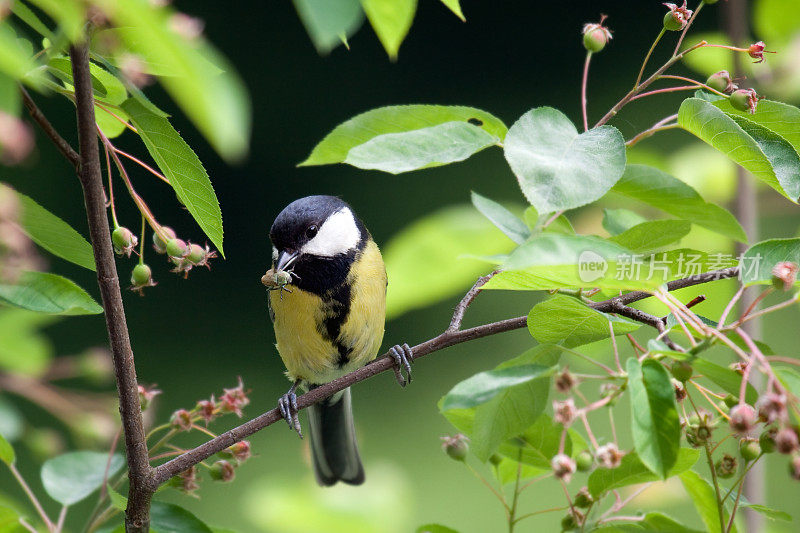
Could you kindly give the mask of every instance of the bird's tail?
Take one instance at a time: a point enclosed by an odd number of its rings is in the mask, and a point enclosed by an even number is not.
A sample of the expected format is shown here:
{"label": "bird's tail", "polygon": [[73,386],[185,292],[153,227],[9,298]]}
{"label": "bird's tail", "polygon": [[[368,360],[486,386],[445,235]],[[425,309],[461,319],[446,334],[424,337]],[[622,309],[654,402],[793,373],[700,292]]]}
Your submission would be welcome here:
{"label": "bird's tail", "polygon": [[352,410],[350,389],[348,388],[322,402],[309,407],[309,430],[314,469],[319,485],[330,486],[339,481],[354,485],[362,484],[365,478],[356,440]]}

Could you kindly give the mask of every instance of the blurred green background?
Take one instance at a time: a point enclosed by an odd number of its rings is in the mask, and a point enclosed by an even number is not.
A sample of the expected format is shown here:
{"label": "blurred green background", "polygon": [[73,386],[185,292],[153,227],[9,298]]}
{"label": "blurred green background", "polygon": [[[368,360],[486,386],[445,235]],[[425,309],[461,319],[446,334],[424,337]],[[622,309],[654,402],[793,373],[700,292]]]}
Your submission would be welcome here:
{"label": "blurred green background", "polygon": [[[659,30],[664,9],[659,1],[461,2],[468,22],[462,23],[437,1],[423,0],[397,62],[390,62],[368,25],[327,57],[318,56],[290,2],[223,2],[196,0],[174,2],[177,8],[206,21],[205,33],[229,58],[244,79],[253,100],[254,124],[250,157],[239,167],[226,166],[156,85],[148,90],[157,105],[174,113],[173,124],[198,153],[212,179],[224,213],[227,259],[215,261],[212,272],[199,269],[187,281],[169,273],[167,265],[150,257],[158,285],[143,298],[126,291],[125,302],[140,382],[158,384],[157,420],[235,384],[238,375],[252,392],[247,417],[271,408],[287,387],[266,308],[266,293],[259,280],[271,258],[267,232],[275,215],[290,201],[309,194],[338,194],[352,205],[381,245],[414,220],[447,206],[468,203],[470,190],[522,207],[522,195],[499,150],[486,150],[464,163],[397,176],[339,166],[296,168],[319,140],[337,124],[361,112],[382,105],[409,103],[463,104],[485,109],[510,124],[530,107],[556,106],[578,123],[580,74],[584,55],[580,27],[607,12],[614,40],[593,62],[589,85],[590,120],[597,120],[630,86],[645,51]],[[414,385],[402,391],[388,372],[355,387],[353,396],[367,483],[360,487],[316,488],[308,463],[307,445],[280,423],[251,438],[255,457],[238,470],[236,482],[226,485],[204,481],[197,500],[167,490],[158,497],[181,503],[210,524],[239,531],[312,532],[408,531],[427,522],[439,522],[464,532],[494,531],[504,528],[501,508],[467,470],[441,453],[439,437],[454,430],[438,412],[435,402],[457,382],[522,351],[535,343],[524,330],[447,349],[415,364]],[[37,129],[37,152],[21,167],[0,169],[3,178],[87,235],[80,186],[70,168]],[[657,163],[696,186],[709,201],[727,203],[735,194],[732,166],[682,133],[669,132],[644,142],[632,159]],[[409,312],[387,323],[385,345],[422,342],[446,328],[456,296],[433,307]],[[131,178],[160,221],[175,228],[181,237],[199,240],[200,232],[166,186],[137,168]],[[45,329],[59,354],[73,354],[107,341],[102,317],[80,317],[61,320]],[[465,326],[528,313],[539,294],[482,294],[468,313]],[[800,220],[796,208],[773,192],[760,189],[763,237],[795,236]],[[628,138],[676,109],[682,95],[633,104],[613,122]],[[680,486],[672,483],[650,489],[634,507],[663,509],[698,527],[699,521]],[[800,495],[800,485],[788,481],[784,458],[769,457],[766,502],[791,513]],[[763,336],[779,354],[797,356],[797,308],[770,319]],[[61,98],[36,99],[59,131],[76,145],[73,108]],[[541,482],[522,495],[522,512],[561,505],[562,497],[551,482]],[[50,266],[98,296],[93,274],[53,258]],[[600,232],[601,209],[591,207],[570,215],[579,232]],[[728,283],[702,289],[710,297],[701,312],[718,315],[733,287]],[[31,405],[12,399],[32,426],[60,428],[58,422]],[[20,445],[19,467],[41,494],[36,455]],[[553,531],[562,514],[552,513],[520,524],[519,531]],[[704,11],[693,32],[717,30],[723,2]],[[131,203],[120,201],[120,222],[136,228],[139,219]],[[720,251],[732,245],[706,232],[694,232],[688,239],[717,239]],[[143,154],[131,137],[121,137],[118,147]],[[120,277],[127,279],[133,261],[119,260]],[[235,422],[230,416],[210,428],[220,432]],[[780,58],[794,57],[796,70],[798,39]],[[797,99],[800,91],[790,88],[774,98]],[[672,48],[664,44],[653,61],[664,60]],[[775,530],[796,531],[798,526],[770,523]],[[419,276],[426,276],[426,257],[418,257]],[[3,470],[0,485],[12,487],[11,477]],[[71,524],[83,524],[76,509]]]}

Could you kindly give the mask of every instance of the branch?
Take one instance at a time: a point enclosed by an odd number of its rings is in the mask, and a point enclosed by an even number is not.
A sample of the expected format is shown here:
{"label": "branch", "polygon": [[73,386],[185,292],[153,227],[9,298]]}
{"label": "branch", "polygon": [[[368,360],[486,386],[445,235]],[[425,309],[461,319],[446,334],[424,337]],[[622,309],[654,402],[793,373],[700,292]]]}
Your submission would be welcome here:
{"label": "branch", "polygon": [[[155,473],[149,480],[149,490],[155,491],[159,485],[201,461],[268,426],[283,419],[278,409],[274,408],[155,468]],[[439,335],[412,348],[414,360],[451,346],[500,333],[527,327],[527,315],[462,330],[452,329],[459,324],[466,308],[490,276],[486,276],[478,280],[457,307],[449,328]],[[393,368],[394,363],[387,352],[367,365],[338,379],[311,390],[297,398],[298,409],[304,409],[350,386]],[[667,282],[667,290],[674,290],[721,279],[736,277],[739,272],[738,266]],[[651,297],[650,292],[634,291],[611,299],[588,305],[599,311],[614,313],[618,307]]]}
{"label": "branch", "polygon": [[152,493],[146,489],[151,473],[139,400],[138,387],[133,357],[115,262],[106,210],[95,124],[94,106],[87,43],[70,47],[76,102],[76,108],[80,153],[78,175],[83,189],[91,240],[113,360],[126,448],[130,484],[128,505],[126,513],[126,532],[147,532],[149,528],[149,506]]}
{"label": "branch", "polygon": [[81,160],[79,155],[65,139],[59,134],[37,106],[25,88],[20,85],[20,90],[24,104],[32,119],[41,127],[44,132],[51,140],[62,154],[78,172]]}

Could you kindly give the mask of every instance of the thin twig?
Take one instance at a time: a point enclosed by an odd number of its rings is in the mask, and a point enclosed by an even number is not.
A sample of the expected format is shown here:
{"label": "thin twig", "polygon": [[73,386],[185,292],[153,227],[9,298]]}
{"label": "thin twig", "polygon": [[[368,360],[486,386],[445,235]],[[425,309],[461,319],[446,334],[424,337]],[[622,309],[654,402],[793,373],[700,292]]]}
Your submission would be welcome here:
{"label": "thin twig", "polygon": [[77,171],[80,164],[80,156],[64,138],[59,134],[37,106],[25,88],[20,85],[20,91],[22,96],[23,102],[31,117],[51,140],[56,147]]}
{"label": "thin twig", "polygon": [[465,295],[456,307],[447,331],[457,331],[460,329],[466,310],[481,290],[483,286],[495,275],[500,271],[496,270],[485,276],[480,277],[469,291]]}
{"label": "thin twig", "polygon": [[588,103],[587,96],[588,75],[590,63],[593,54],[591,50],[587,50],[583,71],[581,90],[581,102],[584,131],[588,131],[588,122],[587,107]]}
{"label": "thin twig", "polygon": [[31,502],[42,520],[45,524],[48,530],[52,531],[54,526],[53,522],[50,519],[45,512],[40,503],[24,479],[16,468],[14,464],[8,464],[8,467],[14,477],[25,493],[28,498]]}

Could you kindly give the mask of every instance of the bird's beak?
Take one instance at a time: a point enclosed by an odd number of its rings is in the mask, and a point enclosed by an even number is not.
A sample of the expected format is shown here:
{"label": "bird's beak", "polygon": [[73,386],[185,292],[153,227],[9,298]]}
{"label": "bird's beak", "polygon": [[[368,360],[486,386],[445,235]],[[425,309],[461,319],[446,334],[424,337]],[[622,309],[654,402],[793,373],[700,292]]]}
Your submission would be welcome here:
{"label": "bird's beak", "polygon": [[285,269],[289,265],[297,258],[298,254],[297,252],[286,250],[288,251],[281,251],[278,257],[275,268],[276,271],[280,271]]}

